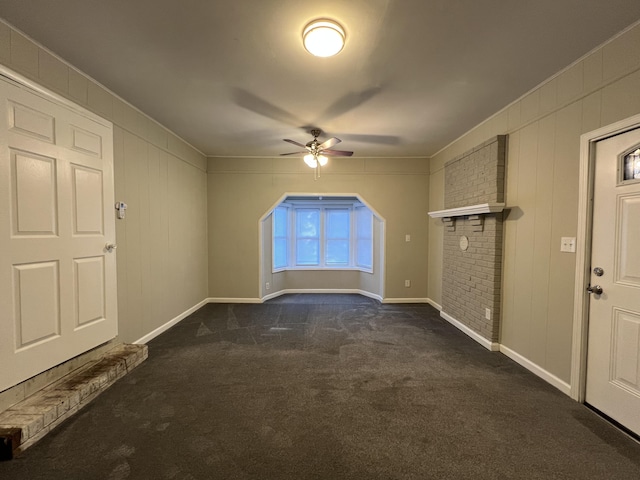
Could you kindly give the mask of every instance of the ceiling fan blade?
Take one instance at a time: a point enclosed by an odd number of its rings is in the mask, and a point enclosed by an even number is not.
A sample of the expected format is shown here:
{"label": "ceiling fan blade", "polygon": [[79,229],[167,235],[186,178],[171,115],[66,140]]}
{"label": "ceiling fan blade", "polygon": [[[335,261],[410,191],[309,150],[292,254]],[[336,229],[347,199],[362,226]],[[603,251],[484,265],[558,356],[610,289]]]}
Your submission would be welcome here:
{"label": "ceiling fan blade", "polygon": [[343,96],[330,105],[316,121],[318,123],[325,123],[346,113],[357,108],[368,101],[382,90],[381,85],[357,92],[351,92]]}
{"label": "ceiling fan blade", "polygon": [[260,97],[246,90],[239,88],[233,88],[232,93],[233,99],[237,105],[262,116],[293,126],[304,124],[305,122],[291,113],[279,107],[274,105]]}
{"label": "ceiling fan blade", "polygon": [[308,154],[308,151],[304,150],[306,151],[292,152],[279,154],[282,156],[295,155],[305,154]]}
{"label": "ceiling fan blade", "polygon": [[284,141],[292,144],[306,149],[309,150],[309,148],[305,145],[290,139],[283,139]]}
{"label": "ceiling fan blade", "polygon": [[335,137],[331,137],[333,138],[328,139],[318,146],[318,150],[323,150],[331,147],[341,142],[341,140]]}
{"label": "ceiling fan blade", "polygon": [[354,152],[350,151],[349,151],[325,149],[320,152],[322,155],[335,156],[352,156]]}

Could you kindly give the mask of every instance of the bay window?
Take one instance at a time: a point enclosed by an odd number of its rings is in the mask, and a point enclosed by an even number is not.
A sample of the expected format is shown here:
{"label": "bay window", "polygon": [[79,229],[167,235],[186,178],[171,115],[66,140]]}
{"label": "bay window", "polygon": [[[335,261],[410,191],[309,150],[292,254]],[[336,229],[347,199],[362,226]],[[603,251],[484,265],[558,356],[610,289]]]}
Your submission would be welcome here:
{"label": "bay window", "polygon": [[285,202],[276,207],[272,216],[273,226],[273,271],[292,269],[357,269],[371,272],[373,265],[373,215],[370,209],[358,202],[314,201]]}

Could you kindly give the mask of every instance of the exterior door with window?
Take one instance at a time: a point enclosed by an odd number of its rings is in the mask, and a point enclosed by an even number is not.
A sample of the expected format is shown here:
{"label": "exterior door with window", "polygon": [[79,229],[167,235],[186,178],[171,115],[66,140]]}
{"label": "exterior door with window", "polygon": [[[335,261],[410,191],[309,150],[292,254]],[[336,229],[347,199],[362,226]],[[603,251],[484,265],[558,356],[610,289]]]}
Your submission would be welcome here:
{"label": "exterior door with window", "polygon": [[115,254],[105,246],[115,240],[112,124],[90,113],[0,77],[0,273],[0,392],[115,337],[117,333]]}
{"label": "exterior door with window", "polygon": [[640,128],[597,142],[596,147],[590,291],[586,402],[640,436]]}

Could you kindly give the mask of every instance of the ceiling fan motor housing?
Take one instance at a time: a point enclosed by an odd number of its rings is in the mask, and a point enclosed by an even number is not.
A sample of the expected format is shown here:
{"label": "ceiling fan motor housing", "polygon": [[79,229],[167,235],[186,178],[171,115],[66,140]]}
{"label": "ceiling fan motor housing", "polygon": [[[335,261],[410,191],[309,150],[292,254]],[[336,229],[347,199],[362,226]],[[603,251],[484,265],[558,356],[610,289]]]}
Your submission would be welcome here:
{"label": "ceiling fan motor housing", "polygon": [[318,144],[317,138],[321,133],[321,129],[311,129],[310,132],[313,135],[314,139],[306,144],[306,146],[310,149],[311,153],[315,156],[319,154],[318,148],[319,142]]}

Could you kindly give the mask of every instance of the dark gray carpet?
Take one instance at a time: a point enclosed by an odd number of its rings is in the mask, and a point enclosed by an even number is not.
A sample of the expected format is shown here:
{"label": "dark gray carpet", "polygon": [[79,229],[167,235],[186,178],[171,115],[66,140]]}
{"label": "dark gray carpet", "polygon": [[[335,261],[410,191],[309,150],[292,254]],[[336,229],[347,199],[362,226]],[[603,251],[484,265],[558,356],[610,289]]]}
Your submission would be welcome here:
{"label": "dark gray carpet", "polygon": [[502,355],[489,352],[439,318],[437,310],[425,305],[383,305],[363,297],[347,295],[288,295],[261,305],[209,304],[150,343],[150,359],[16,460],[0,463],[0,479],[514,479],[640,479],[640,445],[583,406],[576,403]]}

